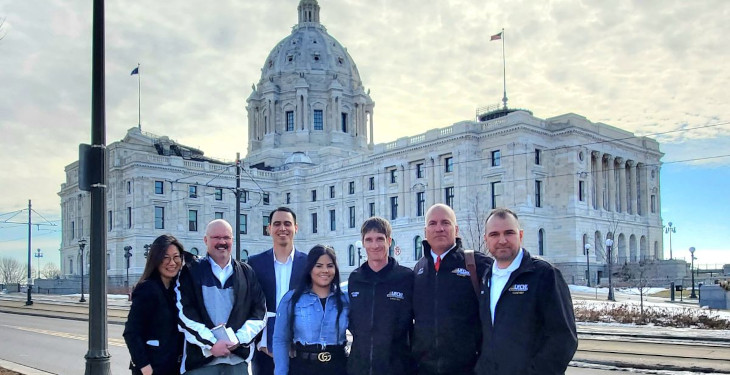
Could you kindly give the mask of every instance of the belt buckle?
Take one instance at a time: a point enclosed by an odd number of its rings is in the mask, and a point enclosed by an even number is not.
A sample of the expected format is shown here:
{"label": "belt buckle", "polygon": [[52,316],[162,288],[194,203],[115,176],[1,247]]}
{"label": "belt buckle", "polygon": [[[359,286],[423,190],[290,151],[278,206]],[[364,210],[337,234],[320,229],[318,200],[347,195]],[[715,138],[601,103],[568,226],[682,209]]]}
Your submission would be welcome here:
{"label": "belt buckle", "polygon": [[319,354],[318,352],[317,359],[321,362],[329,362],[332,358],[332,356],[330,352],[320,352]]}

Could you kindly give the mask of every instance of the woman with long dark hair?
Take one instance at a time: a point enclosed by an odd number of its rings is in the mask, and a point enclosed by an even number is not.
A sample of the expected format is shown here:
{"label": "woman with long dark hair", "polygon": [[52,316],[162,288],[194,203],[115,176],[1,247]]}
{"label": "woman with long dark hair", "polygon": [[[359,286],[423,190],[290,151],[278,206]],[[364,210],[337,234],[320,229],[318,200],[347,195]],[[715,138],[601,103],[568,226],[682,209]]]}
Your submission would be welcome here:
{"label": "woman with long dark hair", "polygon": [[322,374],[335,375],[346,374],[346,361],[345,352],[347,321],[349,306],[348,296],[340,290],[340,277],[334,249],[328,246],[316,245],[309,251],[303,280],[298,288],[285,294],[278,307],[276,323],[273,336],[274,370],[275,375],[317,375]]}
{"label": "woman with long dark hair", "polygon": [[172,235],[162,235],[157,238],[150,247],[143,273],[132,294],[132,303],[128,316],[123,335],[131,357],[130,368],[133,374],[159,374],[164,375],[181,373],[179,359],[182,353],[183,336],[177,330],[177,309],[175,305],[174,285],[183,261],[184,246]]}

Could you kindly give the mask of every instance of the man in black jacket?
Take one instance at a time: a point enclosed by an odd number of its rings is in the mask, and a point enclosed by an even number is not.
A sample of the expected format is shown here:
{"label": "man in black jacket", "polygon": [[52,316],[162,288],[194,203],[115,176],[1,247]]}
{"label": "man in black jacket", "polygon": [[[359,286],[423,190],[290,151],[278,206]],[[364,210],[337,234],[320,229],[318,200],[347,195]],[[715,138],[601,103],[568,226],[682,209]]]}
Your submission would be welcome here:
{"label": "man in black jacket", "polygon": [[351,273],[348,283],[348,291],[350,299],[349,329],[353,336],[352,348],[348,360],[348,375],[407,375],[413,372],[410,350],[413,316],[412,308],[413,272],[409,268],[400,266],[394,258],[388,256],[392,230],[388,221],[379,217],[372,217],[364,222],[361,228],[362,241],[368,257],[367,262]]}
{"label": "man in black jacket", "polygon": [[[207,249],[207,256],[189,263],[182,269],[175,289],[177,301],[179,325],[185,336],[185,344],[181,372],[197,375],[247,373],[247,363],[251,358],[255,349],[252,344],[253,340],[264,329],[266,310],[265,296],[250,266],[231,258],[232,236],[232,228],[228,222],[220,219],[208,223],[204,239]],[[211,330],[218,325],[222,325],[232,330],[236,338],[231,340],[216,337]]]}
{"label": "man in black jacket", "polygon": [[[469,375],[473,374],[481,343],[481,332],[479,320],[479,306],[477,296],[471,278],[471,273],[466,265],[465,254],[458,236],[458,227],[454,211],[448,205],[436,204],[429,209],[426,215],[425,228],[424,255],[415,266],[414,299],[414,313],[415,319],[413,349],[414,360],[418,363],[418,375],[450,374],[455,375]],[[484,254],[475,251],[476,276],[480,279],[492,260]]]}
{"label": "man in black jacket", "polygon": [[487,218],[484,240],[488,249],[496,260],[483,279],[480,313],[483,333],[483,341],[481,353],[477,366],[477,373],[486,375],[537,374],[554,375],[564,373],[577,348],[576,328],[570,292],[559,270],[540,258],[533,257],[525,250],[521,248],[523,233],[516,214],[509,209],[499,208],[492,211]]}

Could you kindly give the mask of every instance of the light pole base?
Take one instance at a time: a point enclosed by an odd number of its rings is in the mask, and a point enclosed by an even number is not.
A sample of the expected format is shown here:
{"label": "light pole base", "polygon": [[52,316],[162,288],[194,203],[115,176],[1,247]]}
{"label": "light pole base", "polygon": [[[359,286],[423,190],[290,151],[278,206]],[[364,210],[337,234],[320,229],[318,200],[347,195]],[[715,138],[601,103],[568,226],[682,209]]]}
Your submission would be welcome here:
{"label": "light pole base", "polygon": [[79,301],[80,302],[86,302],[86,299],[82,296]]}
{"label": "light pole base", "polygon": [[104,350],[99,351],[98,349],[94,351],[90,350],[85,356],[86,361],[85,374],[88,375],[102,375],[111,374],[110,363],[110,356],[108,352]]}

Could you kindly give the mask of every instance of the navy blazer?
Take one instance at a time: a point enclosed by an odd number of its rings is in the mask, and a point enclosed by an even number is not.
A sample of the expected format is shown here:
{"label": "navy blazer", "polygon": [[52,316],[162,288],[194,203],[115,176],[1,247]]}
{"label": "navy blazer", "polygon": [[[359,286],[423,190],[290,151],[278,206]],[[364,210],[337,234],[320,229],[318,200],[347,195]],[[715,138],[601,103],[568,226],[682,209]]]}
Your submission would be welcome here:
{"label": "navy blazer", "polygon": [[[275,314],[277,310],[276,299],[276,279],[274,267],[274,260],[273,247],[271,249],[249,257],[248,264],[253,268],[257,278],[265,294],[266,300],[267,311]],[[307,254],[300,251],[295,248],[294,251],[292,271],[289,286],[289,290],[295,289],[303,279],[306,264]],[[267,346],[271,351],[275,320],[275,316],[267,318]]]}

